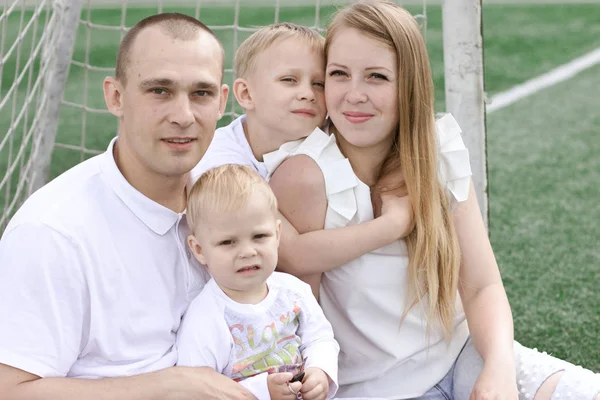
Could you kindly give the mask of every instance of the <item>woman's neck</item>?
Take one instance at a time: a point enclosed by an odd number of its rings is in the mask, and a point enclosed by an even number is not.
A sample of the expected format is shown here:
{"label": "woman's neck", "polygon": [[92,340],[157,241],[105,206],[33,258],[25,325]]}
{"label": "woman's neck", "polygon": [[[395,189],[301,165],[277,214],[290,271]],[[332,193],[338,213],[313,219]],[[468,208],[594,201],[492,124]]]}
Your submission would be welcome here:
{"label": "woman's neck", "polygon": [[358,147],[354,146],[345,140],[340,133],[336,137],[340,149],[345,157],[349,159],[350,163],[355,174],[359,179],[369,187],[373,187],[377,182],[383,163],[389,152],[393,138],[389,141],[382,142],[370,147]]}

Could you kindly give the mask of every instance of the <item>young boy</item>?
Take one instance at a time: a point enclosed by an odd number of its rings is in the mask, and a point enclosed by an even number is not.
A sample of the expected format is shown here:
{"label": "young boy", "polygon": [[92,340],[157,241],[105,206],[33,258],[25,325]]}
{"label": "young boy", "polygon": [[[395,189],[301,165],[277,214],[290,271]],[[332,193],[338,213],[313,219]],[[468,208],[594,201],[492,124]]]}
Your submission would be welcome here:
{"label": "young boy", "polygon": [[325,64],[324,55],[324,38],[318,33],[308,28],[290,23],[278,23],[261,28],[242,43],[236,52],[234,60],[234,68],[237,78],[233,84],[233,94],[245,113],[227,126],[217,129],[210,146],[199,164],[191,173],[194,180],[208,169],[229,163],[248,165],[260,174],[263,178],[267,178],[267,169],[264,164],[263,155],[276,150],[284,143],[306,137],[317,127],[323,123],[326,115],[324,95]]}
{"label": "young boy", "polygon": [[[207,366],[238,381],[260,399],[295,399],[299,392],[305,400],[332,398],[337,389],[337,359],[339,347],[333,336],[331,325],[325,318],[308,285],[291,275],[275,272],[280,231],[276,198],[264,179],[247,166],[228,164],[208,171],[200,177],[189,194],[187,217],[193,232],[188,239],[188,244],[196,258],[207,268],[212,277],[203,290],[191,303],[180,328],[177,342],[180,366]],[[296,373],[305,361],[304,380],[291,383],[292,372]]]}
{"label": "young boy", "polygon": [[[246,113],[228,125],[217,130],[207,152],[190,174],[193,181],[208,169],[229,163],[248,165],[267,180],[269,172],[263,158],[268,153],[276,151],[283,144],[306,137],[324,122],[326,111],[324,96],[325,63],[323,37],[311,29],[290,23],[280,23],[261,28],[241,44],[235,55],[234,67],[238,77],[233,85],[233,94]],[[370,251],[374,251],[403,237],[412,230],[412,210],[407,198],[399,199],[393,195],[383,199],[382,216],[365,223],[326,231],[298,232],[282,215],[282,234],[279,256],[279,268],[300,277],[312,285],[314,296],[319,297],[320,273],[313,272],[335,268]],[[339,190],[339,184],[330,187],[325,181],[328,190]],[[357,234],[365,238],[357,243],[354,239]]]}

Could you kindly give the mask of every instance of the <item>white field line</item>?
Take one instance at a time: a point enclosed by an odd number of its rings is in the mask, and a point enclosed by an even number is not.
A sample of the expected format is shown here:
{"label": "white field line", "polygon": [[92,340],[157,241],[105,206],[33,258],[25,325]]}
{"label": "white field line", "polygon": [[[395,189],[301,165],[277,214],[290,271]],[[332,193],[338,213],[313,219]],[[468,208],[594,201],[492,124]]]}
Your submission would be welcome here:
{"label": "white field line", "polygon": [[537,77],[515,86],[508,90],[497,94],[493,96],[486,107],[486,111],[490,113],[508,106],[520,100],[544,89],[557,84],[573,77],[588,68],[600,63],[600,47],[590,52]]}

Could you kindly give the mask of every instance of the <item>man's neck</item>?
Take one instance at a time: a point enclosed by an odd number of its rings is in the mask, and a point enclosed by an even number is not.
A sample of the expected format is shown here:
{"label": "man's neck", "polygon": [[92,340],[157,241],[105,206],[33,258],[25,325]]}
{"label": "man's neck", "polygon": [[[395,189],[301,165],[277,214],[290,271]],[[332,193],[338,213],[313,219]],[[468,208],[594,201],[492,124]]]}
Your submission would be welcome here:
{"label": "man's neck", "polygon": [[118,140],[114,147],[113,154],[117,166],[127,181],[137,190],[145,196],[159,204],[175,212],[180,213],[184,211],[186,206],[186,189],[189,173],[184,175],[171,177],[162,175],[145,170],[140,164],[138,160],[127,151],[119,147]]}
{"label": "man's neck", "polygon": [[277,132],[272,132],[267,128],[263,126],[253,119],[246,117],[246,119],[243,123],[243,127],[244,133],[254,156],[257,160],[262,162],[264,155],[278,149],[283,143],[281,143],[281,139],[277,137]]}

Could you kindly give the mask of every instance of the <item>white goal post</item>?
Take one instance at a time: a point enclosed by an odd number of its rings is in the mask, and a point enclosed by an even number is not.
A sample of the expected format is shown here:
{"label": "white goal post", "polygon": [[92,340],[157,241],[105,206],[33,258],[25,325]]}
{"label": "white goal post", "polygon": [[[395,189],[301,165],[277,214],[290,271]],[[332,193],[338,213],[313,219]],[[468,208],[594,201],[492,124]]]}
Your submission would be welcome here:
{"label": "white goal post", "polygon": [[[47,182],[51,165],[54,175],[63,171],[54,164],[53,151],[71,151],[77,162],[102,151],[103,147],[89,145],[91,125],[104,125],[108,122],[89,122],[100,116],[111,119],[106,109],[90,100],[88,93],[101,88],[101,79],[88,84],[91,74],[114,74],[114,65],[98,65],[93,62],[96,49],[91,44],[91,35],[116,35],[115,42],[124,35],[131,23],[127,18],[138,8],[152,7],[158,12],[175,10],[174,2],[163,0],[6,0],[0,10],[0,235],[13,214],[28,196]],[[481,17],[481,0],[444,0],[442,5],[446,110],[454,115],[463,129],[463,136],[470,152],[473,177],[482,213],[487,224],[487,194]],[[224,33],[230,43],[223,43],[233,50],[258,26],[241,22],[249,7],[254,5],[272,10],[272,22],[287,20],[289,7],[307,7],[314,11],[314,16],[301,22],[324,32],[327,21],[322,12],[326,7],[345,5],[355,0],[179,0],[176,5],[202,20],[210,13],[231,14],[231,21],[224,24],[208,24],[217,34]],[[81,127],[75,130],[77,137],[75,142],[64,143],[58,140],[57,131],[66,118],[61,114],[66,108],[76,110]],[[395,0],[415,12],[427,33],[427,0]],[[72,100],[68,77],[74,68],[83,71],[79,91],[83,92],[80,99]],[[91,20],[91,9],[110,8],[115,10],[116,19],[109,24]],[[84,43],[83,57],[74,59],[75,43]],[[228,116],[236,116],[235,101],[231,95]],[[116,133],[116,120],[103,129]],[[232,81],[233,71],[227,67],[225,76]],[[441,0],[428,0],[437,6]]]}

